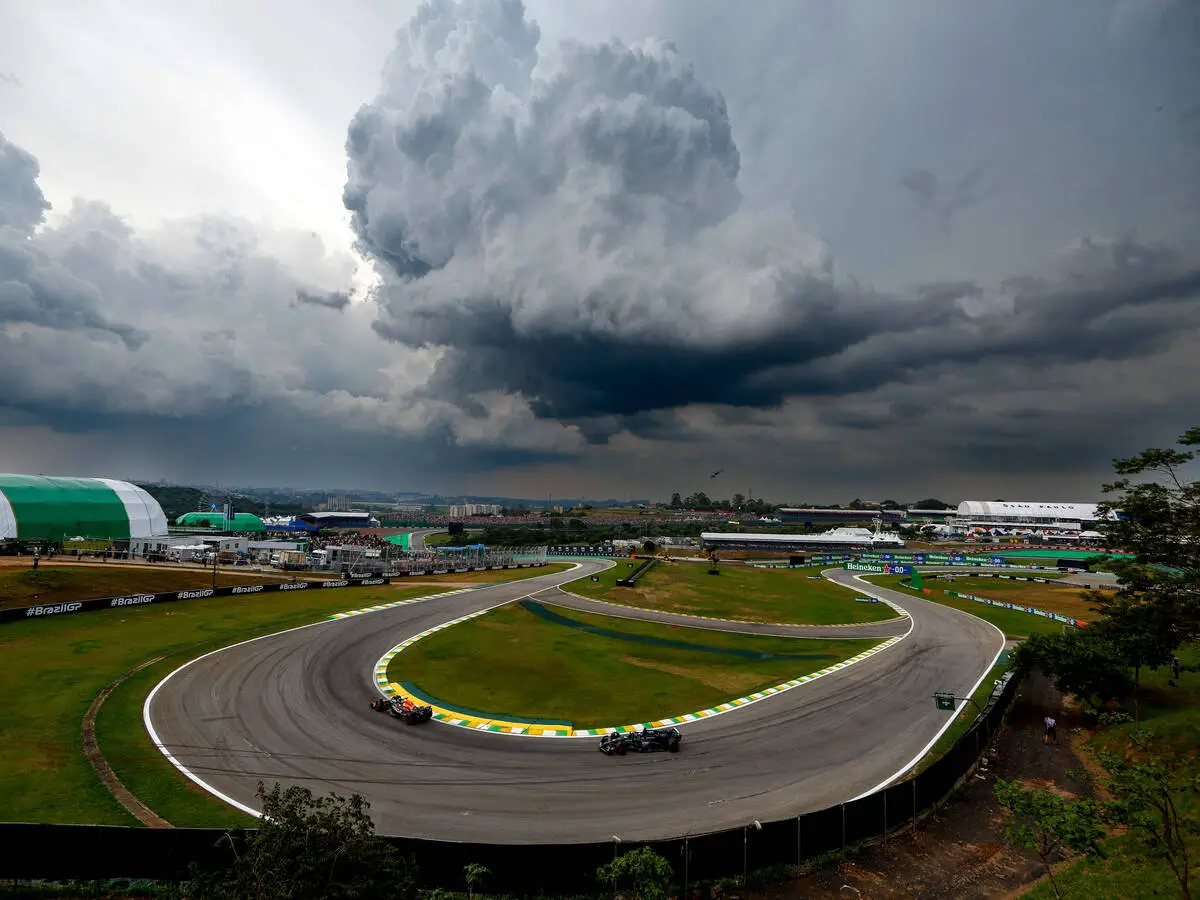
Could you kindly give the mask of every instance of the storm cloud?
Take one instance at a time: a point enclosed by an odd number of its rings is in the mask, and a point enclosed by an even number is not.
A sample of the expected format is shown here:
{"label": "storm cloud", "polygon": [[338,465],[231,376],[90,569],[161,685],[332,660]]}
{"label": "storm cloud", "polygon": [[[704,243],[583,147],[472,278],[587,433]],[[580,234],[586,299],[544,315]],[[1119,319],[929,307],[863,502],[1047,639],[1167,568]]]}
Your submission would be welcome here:
{"label": "storm cloud", "polygon": [[[37,3],[19,8],[0,50],[33,90],[0,83],[9,102],[0,159],[0,469],[544,494],[661,496],[703,488],[716,468],[741,491],[816,502],[862,496],[1091,496],[1112,457],[1176,435],[1200,406],[1200,146],[1193,0],[1109,0],[1081,10],[1027,0],[985,0],[897,19],[868,4],[763,0],[750,12],[721,0],[596,0],[586,5],[504,0],[438,0],[404,10],[369,4],[335,12],[313,0],[295,0],[285,38],[271,9],[251,1],[235,18],[204,3],[186,10],[133,0],[125,20],[89,13],[55,21]],[[178,36],[180,55],[196,63],[161,81],[158,34]],[[52,27],[61,41],[30,41]]]}
{"label": "storm cloud", "polygon": [[[348,133],[349,177],[344,196],[361,249],[380,272],[378,333],[405,346],[443,348],[429,388],[450,401],[490,387],[527,397],[538,416],[584,424],[592,441],[621,428],[627,417],[694,404],[773,407],[790,398],[847,394],[925,376],[927,371],[1000,357],[1017,366],[1146,356],[1200,324],[1195,302],[1200,285],[1199,261],[1130,237],[1082,240],[1048,270],[988,285],[971,282],[877,292],[841,271],[826,243],[803,227],[792,209],[746,210],[738,188],[740,157],[725,101],[668,42],[550,43],[516,0],[441,0],[426,4],[400,33],[384,68],[382,93],[358,113]],[[913,172],[903,183],[926,206],[945,219],[978,197],[986,172],[978,166],[947,187],[928,171]]]}

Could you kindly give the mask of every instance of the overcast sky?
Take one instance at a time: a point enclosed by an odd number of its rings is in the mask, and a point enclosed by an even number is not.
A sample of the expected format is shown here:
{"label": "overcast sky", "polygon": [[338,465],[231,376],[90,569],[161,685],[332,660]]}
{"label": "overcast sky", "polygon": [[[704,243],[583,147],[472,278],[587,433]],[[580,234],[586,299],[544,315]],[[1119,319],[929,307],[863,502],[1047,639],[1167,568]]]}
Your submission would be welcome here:
{"label": "overcast sky", "polygon": [[237,0],[48,0],[0,5],[0,470],[224,483],[485,493],[518,496],[665,497],[698,489],[819,503],[861,497],[1077,500],[1096,498],[1111,457],[1169,441],[1200,419],[1200,11],[1194,0],[902,2],[667,0],[438,0]]}

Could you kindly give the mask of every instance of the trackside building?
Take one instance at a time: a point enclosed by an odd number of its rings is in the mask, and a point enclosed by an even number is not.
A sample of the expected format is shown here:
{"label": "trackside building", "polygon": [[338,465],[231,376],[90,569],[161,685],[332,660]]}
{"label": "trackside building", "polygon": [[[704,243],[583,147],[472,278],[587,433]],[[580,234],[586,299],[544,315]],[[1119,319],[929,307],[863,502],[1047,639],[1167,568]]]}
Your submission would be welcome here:
{"label": "trackside building", "polygon": [[127,482],[101,478],[56,477],[9,474],[0,474],[0,540],[43,541],[54,543],[80,538],[98,540],[122,541],[168,533],[168,522],[159,503],[143,489]]}
{"label": "trackside building", "polygon": [[1097,504],[1088,503],[1007,502],[1003,501],[964,501],[959,504],[954,524],[961,530],[967,531],[974,529],[1021,529],[1077,532],[1094,530],[1096,526],[1116,519],[1114,512],[1102,517]]}
{"label": "trackside building", "polygon": [[873,531],[866,528],[838,527],[819,534],[722,533],[701,533],[701,540],[704,548],[767,552],[844,551],[905,547],[904,541],[895,534]]}

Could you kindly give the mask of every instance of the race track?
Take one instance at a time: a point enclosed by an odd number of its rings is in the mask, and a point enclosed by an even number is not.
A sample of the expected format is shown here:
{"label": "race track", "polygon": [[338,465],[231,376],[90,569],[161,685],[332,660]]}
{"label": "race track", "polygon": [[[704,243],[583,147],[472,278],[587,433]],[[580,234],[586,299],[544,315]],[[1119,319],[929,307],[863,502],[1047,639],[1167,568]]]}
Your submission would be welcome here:
{"label": "race track", "polygon": [[[316,792],[360,793],[370,801],[372,815],[382,833],[451,840],[505,843],[641,840],[699,833],[795,815],[853,798],[891,780],[917,759],[951,715],[936,710],[931,696],[938,689],[969,693],[1004,645],[1000,631],[979,619],[913,596],[870,586],[910,611],[911,620],[899,620],[907,638],[858,664],[752,705],[685,726],[682,753],[604,757],[590,738],[543,738],[481,733],[433,722],[414,728],[369,710],[368,701],[378,695],[371,671],[384,652],[407,638],[458,616],[527,596],[555,603],[563,597],[555,586],[610,565],[589,559],[581,568],[309,626],[217,651],[173,673],[151,696],[145,713],[165,751],[197,779],[236,803],[252,805],[258,781],[302,784]],[[865,592],[848,571],[830,570],[826,576]]]}

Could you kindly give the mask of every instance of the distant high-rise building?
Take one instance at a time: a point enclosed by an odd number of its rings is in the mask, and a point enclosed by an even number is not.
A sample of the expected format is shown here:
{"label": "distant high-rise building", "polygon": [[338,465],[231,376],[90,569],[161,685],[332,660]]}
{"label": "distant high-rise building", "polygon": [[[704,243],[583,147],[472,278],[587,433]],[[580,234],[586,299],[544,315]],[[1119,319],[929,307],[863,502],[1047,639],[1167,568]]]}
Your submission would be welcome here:
{"label": "distant high-rise building", "polygon": [[459,518],[476,516],[499,515],[501,507],[496,504],[469,504],[453,505],[449,506],[449,516],[452,518]]}

